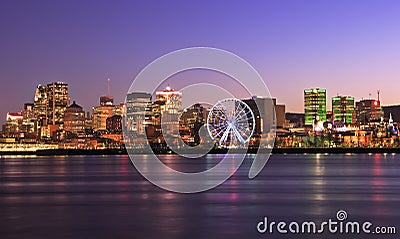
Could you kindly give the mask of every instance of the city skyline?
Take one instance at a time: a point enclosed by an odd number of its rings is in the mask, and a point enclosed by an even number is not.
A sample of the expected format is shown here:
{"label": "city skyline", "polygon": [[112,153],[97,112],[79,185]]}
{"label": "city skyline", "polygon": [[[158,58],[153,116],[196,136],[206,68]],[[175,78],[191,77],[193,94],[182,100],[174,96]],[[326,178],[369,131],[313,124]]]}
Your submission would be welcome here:
{"label": "city skyline", "polygon": [[[178,1],[170,2],[121,2],[114,4],[110,1],[56,1],[25,2],[19,1],[2,1],[0,11],[0,29],[5,33],[0,40],[0,47],[2,52],[0,68],[5,86],[0,89],[0,122],[4,122],[6,112],[18,111],[21,104],[32,101],[33,95],[31,91],[37,84],[58,81],[68,82],[71,88],[71,99],[75,99],[88,111],[98,100],[98,95],[107,95],[107,78],[111,78],[111,94],[115,96],[116,102],[122,102],[133,79],[142,68],[161,55],[182,48],[196,46],[210,46],[228,50],[244,58],[258,70],[268,85],[272,96],[288,106],[288,112],[303,112],[302,89],[318,87],[328,89],[327,98],[338,95],[353,95],[356,99],[367,98],[380,88],[382,102],[386,105],[398,105],[396,82],[400,75],[398,68],[400,48],[398,44],[400,35],[397,29],[400,22],[398,13],[400,3],[395,1],[282,1],[254,2],[244,8],[239,2],[218,2],[211,5],[200,3],[195,4]],[[197,76],[191,75],[192,81],[198,80]],[[212,80],[218,81],[220,76],[216,75]]]}
{"label": "city skyline", "polygon": [[[350,94],[345,96],[337,94],[337,95],[331,97],[327,95],[328,90],[320,87],[314,88],[309,88],[301,90],[304,94],[300,100],[303,103],[304,97],[306,96],[306,92],[313,92],[314,90],[323,91],[325,95],[323,95],[325,107],[323,115],[325,115],[328,113],[333,113],[334,108],[331,102],[339,97],[351,97],[355,107],[355,103],[361,103],[359,102],[370,100],[375,101],[379,101],[379,107],[383,107],[400,106],[400,102],[396,104],[387,105],[382,103],[380,100],[380,91],[378,90],[376,98],[371,95],[366,98],[357,99]],[[97,103],[93,105],[88,108],[82,107],[83,111],[92,115],[98,107],[105,106],[120,106],[127,103],[123,100],[122,102],[115,102],[114,97],[108,90],[106,94],[97,96]],[[57,84],[66,85],[67,91],[70,96],[70,91],[68,91],[69,82],[53,82],[46,84],[37,84],[33,102],[25,102],[21,103],[19,110],[10,111],[5,113],[8,117],[8,114],[22,113],[25,105],[34,104],[35,100],[38,96],[38,90],[42,87],[47,86],[51,86]],[[153,96],[150,92],[135,92],[141,94],[146,94],[150,95],[153,102],[157,100],[156,98],[159,91],[173,91],[180,92],[181,89],[174,89],[168,84],[162,84],[157,91],[153,92]],[[68,96],[68,100],[69,104],[65,103],[64,107],[68,107],[76,104],[81,102],[80,99],[75,99]],[[285,113],[306,114],[307,116],[307,112],[306,108],[309,106],[303,104],[303,107],[301,111],[297,112],[292,112],[285,109]],[[253,97],[260,97],[258,96],[254,96],[250,97],[245,97],[239,98],[242,100],[247,100]],[[307,119],[310,123],[315,117],[311,118],[313,119]],[[285,107],[290,107],[290,106],[280,103]],[[275,101],[280,100],[274,97],[272,97]],[[132,92],[126,95],[129,99],[129,96]],[[4,122],[0,121],[5,124],[6,120],[4,118]],[[325,117],[322,121],[326,121]],[[352,123],[347,121],[346,121],[346,123]]]}

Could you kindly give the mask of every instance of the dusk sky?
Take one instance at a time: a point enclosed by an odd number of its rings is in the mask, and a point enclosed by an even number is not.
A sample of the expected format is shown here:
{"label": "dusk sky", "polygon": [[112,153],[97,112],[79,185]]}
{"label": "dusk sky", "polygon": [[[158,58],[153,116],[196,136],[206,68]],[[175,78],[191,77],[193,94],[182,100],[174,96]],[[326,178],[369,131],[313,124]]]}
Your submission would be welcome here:
{"label": "dusk sky", "polygon": [[[2,82],[0,90],[0,124],[5,121],[6,112],[20,111],[24,102],[32,102],[36,85],[57,81],[69,82],[71,100],[75,100],[87,110],[98,103],[100,96],[107,94],[107,78],[111,78],[111,92],[117,103],[122,102],[133,79],[143,67],[166,53],[186,47],[207,46],[228,50],[245,59],[259,71],[270,89],[271,95],[286,105],[288,112],[303,112],[303,89],[313,87],[327,88],[328,100],[336,94],[351,95],[357,99],[368,98],[370,93],[375,97],[377,89],[381,90],[382,105],[400,104],[399,88],[400,72],[400,1],[367,1],[363,0],[307,1],[296,0],[290,1],[104,1],[1,0],[0,5],[0,70]],[[189,76],[195,78],[195,73]]]}

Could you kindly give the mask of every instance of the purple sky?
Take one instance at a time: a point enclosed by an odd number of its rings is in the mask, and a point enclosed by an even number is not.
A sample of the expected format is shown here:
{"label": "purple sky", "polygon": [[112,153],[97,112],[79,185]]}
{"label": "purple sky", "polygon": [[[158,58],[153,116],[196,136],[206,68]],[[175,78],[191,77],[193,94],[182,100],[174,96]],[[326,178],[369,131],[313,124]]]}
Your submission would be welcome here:
{"label": "purple sky", "polygon": [[303,112],[303,89],[311,87],[327,88],[329,98],[337,93],[367,98],[371,92],[374,97],[379,87],[383,105],[400,104],[399,90],[400,70],[400,1],[367,1],[363,0],[307,1],[236,1],[162,1],[50,1],[40,0],[36,1],[2,0],[0,4],[0,70],[2,82],[0,90],[0,122],[4,122],[6,111],[19,111],[25,102],[31,102],[36,85],[56,81],[64,81],[70,84],[71,99],[82,105],[87,110],[98,103],[99,96],[107,93],[107,77],[111,78],[111,91],[117,102],[121,102],[133,79],[142,68],[161,55],[181,48],[197,46],[208,46],[220,48],[233,52],[250,62],[262,75],[272,94],[281,103],[286,103],[288,111]]}

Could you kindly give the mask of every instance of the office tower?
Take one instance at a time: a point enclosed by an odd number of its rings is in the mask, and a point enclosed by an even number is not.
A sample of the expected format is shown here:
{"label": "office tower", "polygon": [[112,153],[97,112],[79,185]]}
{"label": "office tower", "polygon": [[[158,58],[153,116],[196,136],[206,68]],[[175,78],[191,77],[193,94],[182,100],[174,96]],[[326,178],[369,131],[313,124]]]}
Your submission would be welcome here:
{"label": "office tower", "polygon": [[305,119],[305,125],[309,126],[314,125],[315,121],[320,121],[325,122],[326,120],[326,90],[324,89],[315,88],[313,89],[308,89],[304,90],[304,97]]}
{"label": "office tower", "polygon": [[356,114],[357,122],[363,124],[368,123],[372,121],[377,121],[384,117],[384,113],[381,107],[380,102],[379,100],[371,99],[367,99],[356,102]]}
{"label": "office tower", "polygon": [[172,134],[176,135],[179,128],[179,117],[182,111],[182,92],[176,91],[168,86],[162,91],[156,92],[156,102],[160,107],[161,117],[161,121],[167,132],[163,132],[163,134]]}
{"label": "office tower", "polygon": [[47,116],[47,93],[46,86],[38,85],[36,88],[35,92],[34,101],[34,105],[33,109],[35,120],[36,120],[35,131],[38,137],[40,135],[41,127],[47,125],[47,120],[46,122]]}
{"label": "office tower", "polygon": [[340,121],[344,123],[354,123],[353,121],[353,117],[355,110],[355,102],[354,97],[346,96],[337,96],[332,98],[332,106],[333,120],[336,121]]}
{"label": "office tower", "polygon": [[134,92],[127,95],[126,100],[126,127],[127,131],[143,135],[146,133],[145,129],[147,124],[151,123],[150,121],[151,115],[149,115],[151,112],[151,94],[147,93],[139,92]]}
{"label": "office tower", "polygon": [[24,106],[22,113],[23,118],[21,131],[24,135],[24,137],[34,137],[35,135],[35,123],[36,121],[34,111],[34,104],[32,103],[25,103]]}
{"label": "office tower", "polygon": [[82,107],[78,105],[74,100],[72,104],[66,109],[64,117],[64,130],[69,133],[71,137],[81,137],[85,135],[85,112]]}
{"label": "office tower", "polygon": [[47,124],[56,125],[62,128],[64,119],[64,113],[66,109],[70,104],[70,99],[68,89],[68,84],[61,82],[54,82],[46,85],[47,105]]}
{"label": "office tower", "polygon": [[168,86],[162,91],[160,91],[156,92],[156,101],[164,102],[164,104],[160,107],[161,112],[167,112],[171,114],[177,114],[182,111],[182,92],[176,91],[170,87]]}

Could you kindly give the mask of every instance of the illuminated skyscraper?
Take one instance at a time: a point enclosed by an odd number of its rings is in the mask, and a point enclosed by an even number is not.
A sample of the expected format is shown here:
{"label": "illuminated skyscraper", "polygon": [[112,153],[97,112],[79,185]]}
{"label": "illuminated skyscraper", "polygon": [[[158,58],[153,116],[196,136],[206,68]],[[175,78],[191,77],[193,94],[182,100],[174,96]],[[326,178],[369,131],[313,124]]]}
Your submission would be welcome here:
{"label": "illuminated skyscraper", "polygon": [[54,82],[46,85],[47,103],[47,124],[58,125],[62,127],[64,119],[64,113],[66,109],[70,104],[70,99],[68,89],[68,84],[61,82]]}
{"label": "illuminated skyscraper", "polygon": [[23,112],[22,110],[23,119],[21,131],[24,135],[24,137],[34,137],[35,135],[35,123],[36,121],[34,113],[34,104],[32,103],[26,103],[25,102]]}
{"label": "illuminated skyscraper", "polygon": [[35,130],[37,133],[37,135],[40,135],[40,131],[43,126],[47,125],[47,97],[47,93],[46,86],[38,85],[35,92],[33,109],[34,115],[36,121]]}
{"label": "illuminated skyscraper", "polygon": [[134,92],[127,95],[126,102],[127,115],[126,122],[126,126],[128,131],[133,132],[139,134],[145,134],[145,128],[148,123],[150,124],[150,120],[151,106],[151,94],[147,93],[138,92]]}
{"label": "illuminated skyscraper", "polygon": [[156,92],[156,101],[163,102],[165,103],[161,106],[161,112],[167,112],[170,114],[177,114],[182,111],[182,92],[176,91],[170,87],[168,86],[162,91]]}
{"label": "illuminated skyscraper", "polygon": [[156,103],[160,106],[161,120],[162,124],[166,127],[167,132],[163,132],[163,133],[177,134],[179,130],[179,117],[182,111],[182,92],[176,91],[168,86],[162,91],[156,92]]}
{"label": "illuminated skyscraper", "polygon": [[326,90],[324,89],[314,88],[316,89],[308,89],[304,90],[304,97],[305,119],[305,125],[309,126],[314,124],[316,120],[325,122],[326,120]]}
{"label": "illuminated skyscraper", "polygon": [[337,96],[332,98],[332,104],[333,120],[336,121],[340,121],[344,123],[354,123],[353,120],[353,115],[355,111],[355,102],[354,97],[346,96]]}

